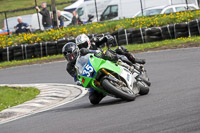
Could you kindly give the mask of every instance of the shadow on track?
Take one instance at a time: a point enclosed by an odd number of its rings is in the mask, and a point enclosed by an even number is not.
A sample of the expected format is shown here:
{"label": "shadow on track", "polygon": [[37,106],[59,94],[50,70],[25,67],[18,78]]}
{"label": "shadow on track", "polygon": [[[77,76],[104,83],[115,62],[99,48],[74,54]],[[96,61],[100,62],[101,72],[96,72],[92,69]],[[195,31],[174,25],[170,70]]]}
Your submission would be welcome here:
{"label": "shadow on track", "polygon": [[78,102],[78,100],[75,105],[74,104],[69,104],[72,105],[74,105],[74,106],[70,106],[68,105],[67,107],[63,107],[63,106],[58,108],[47,111],[45,112],[65,112],[77,110],[89,109],[101,107],[109,106],[118,104],[127,103],[127,102],[120,99],[107,99],[103,100],[100,104],[97,105],[94,105],[90,104],[89,100],[87,103],[80,103],[82,104],[77,103]]}

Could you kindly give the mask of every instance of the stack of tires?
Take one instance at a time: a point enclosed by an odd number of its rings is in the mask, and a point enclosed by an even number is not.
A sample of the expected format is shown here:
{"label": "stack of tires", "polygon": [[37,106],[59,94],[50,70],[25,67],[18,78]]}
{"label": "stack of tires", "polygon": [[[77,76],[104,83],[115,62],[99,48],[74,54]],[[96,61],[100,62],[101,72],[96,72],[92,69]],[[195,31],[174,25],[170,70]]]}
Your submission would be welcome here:
{"label": "stack of tires", "polygon": [[169,25],[169,29],[172,39],[175,39],[175,24],[169,24],[168,27]]}
{"label": "stack of tires", "polygon": [[122,45],[127,44],[127,45],[131,43],[132,43],[132,29],[119,29],[118,32],[118,38],[117,36],[118,40],[118,45]]}
{"label": "stack of tires", "polygon": [[44,42],[43,44],[45,47],[45,52],[46,56],[50,55],[54,55],[58,54],[58,52],[57,41],[53,41],[55,42]]}
{"label": "stack of tires", "polygon": [[6,61],[19,60],[34,58],[38,57],[42,57],[50,55],[55,55],[60,54],[62,53],[62,49],[65,44],[69,42],[75,42],[75,38],[74,37],[70,37],[68,38],[64,38],[60,39],[57,41],[50,42],[38,43],[31,44],[19,45],[15,45],[8,47],[4,48],[0,48],[0,62]]}
{"label": "stack of tires", "polygon": [[44,47],[42,43],[35,43],[33,44],[34,48],[34,57],[41,57],[45,56],[45,51]]}
{"label": "stack of tires", "polygon": [[131,34],[132,39],[132,43],[136,43],[136,44],[140,43],[144,43],[145,41],[145,29],[147,28],[139,28],[141,29],[136,29],[132,30],[132,36]]}
{"label": "stack of tires", "polygon": [[17,46],[13,46],[13,59],[16,60],[23,60],[24,58],[24,45],[15,45]]}
{"label": "stack of tires", "polygon": [[115,31],[110,34],[114,37],[115,41],[115,45],[113,46],[118,46],[118,31]]}
{"label": "stack of tires", "polygon": [[145,42],[146,42],[161,41],[162,39],[161,28],[159,27],[152,27],[154,28],[149,28],[145,29]]}
{"label": "stack of tires", "polygon": [[175,29],[175,38],[186,37],[190,36],[189,35],[189,30],[188,32],[189,27],[188,29],[188,23],[186,22],[182,23],[179,23],[174,25]]}
{"label": "stack of tires", "polygon": [[34,57],[35,55],[35,51],[34,53],[35,49],[34,44],[26,44],[25,43],[24,48],[25,59],[29,59]]}
{"label": "stack of tires", "polygon": [[2,55],[2,61],[10,61],[14,59],[13,52],[13,46],[9,47],[3,48]]}
{"label": "stack of tires", "polygon": [[188,23],[189,28],[189,32],[190,36],[199,36],[200,34],[199,30],[200,30],[199,26],[200,28],[199,23],[200,20],[196,19],[197,20],[193,20]]}
{"label": "stack of tires", "polygon": [[3,49],[1,47],[0,50],[0,62],[2,62],[3,61],[2,56]]}
{"label": "stack of tires", "polygon": [[[165,26],[162,26],[161,28],[161,32],[163,40],[170,39],[172,39],[172,36],[169,25]],[[173,29],[173,31],[174,31],[174,30]]]}

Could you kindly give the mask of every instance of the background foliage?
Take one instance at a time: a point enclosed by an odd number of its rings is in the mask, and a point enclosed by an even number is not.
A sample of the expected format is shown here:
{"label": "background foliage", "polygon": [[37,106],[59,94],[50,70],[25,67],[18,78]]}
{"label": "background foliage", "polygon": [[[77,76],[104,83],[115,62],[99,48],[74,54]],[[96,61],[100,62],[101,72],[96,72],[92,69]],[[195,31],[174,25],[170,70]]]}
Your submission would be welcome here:
{"label": "background foliage", "polygon": [[158,15],[150,17],[138,17],[129,19],[125,19],[114,21],[107,21],[78,26],[71,26],[63,28],[57,29],[53,29],[39,33],[31,33],[25,34],[13,35],[10,37],[6,35],[2,36],[0,36],[0,47],[2,48],[13,45],[26,44],[30,44],[39,42],[50,41],[55,41],[59,39],[60,38],[72,36],[76,36],[83,33],[103,33],[116,31],[118,29],[122,27],[127,29],[130,28],[134,28],[136,29],[144,27],[155,27],[164,26],[164,25],[177,23],[186,22],[190,21],[194,19],[198,19],[200,16],[200,10],[195,10],[197,11],[189,11],[174,13],[172,13],[168,15],[164,14],[165,15]]}

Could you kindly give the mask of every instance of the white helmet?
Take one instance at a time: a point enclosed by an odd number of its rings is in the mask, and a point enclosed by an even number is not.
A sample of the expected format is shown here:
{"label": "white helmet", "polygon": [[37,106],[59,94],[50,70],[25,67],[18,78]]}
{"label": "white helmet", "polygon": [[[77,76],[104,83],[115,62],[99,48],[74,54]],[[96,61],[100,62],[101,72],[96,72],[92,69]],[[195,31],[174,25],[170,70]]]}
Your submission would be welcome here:
{"label": "white helmet", "polygon": [[76,43],[79,48],[79,49],[84,48],[85,48],[89,49],[91,45],[90,42],[90,40],[88,36],[84,34],[80,34],[82,35],[77,36],[75,40]]}

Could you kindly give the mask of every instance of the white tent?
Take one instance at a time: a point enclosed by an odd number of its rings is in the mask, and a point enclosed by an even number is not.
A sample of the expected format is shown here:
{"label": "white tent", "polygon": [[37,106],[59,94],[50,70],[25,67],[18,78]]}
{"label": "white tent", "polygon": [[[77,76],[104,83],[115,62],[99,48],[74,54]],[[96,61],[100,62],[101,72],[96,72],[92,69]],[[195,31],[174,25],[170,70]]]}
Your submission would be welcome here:
{"label": "white tent", "polygon": [[77,0],[76,2],[69,6],[64,8],[64,11],[72,12],[80,5],[85,1],[90,1],[88,0]]}

